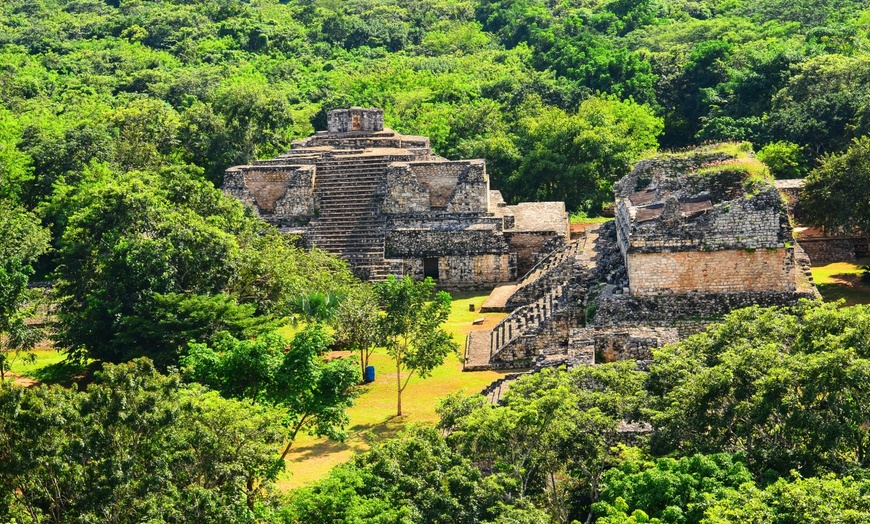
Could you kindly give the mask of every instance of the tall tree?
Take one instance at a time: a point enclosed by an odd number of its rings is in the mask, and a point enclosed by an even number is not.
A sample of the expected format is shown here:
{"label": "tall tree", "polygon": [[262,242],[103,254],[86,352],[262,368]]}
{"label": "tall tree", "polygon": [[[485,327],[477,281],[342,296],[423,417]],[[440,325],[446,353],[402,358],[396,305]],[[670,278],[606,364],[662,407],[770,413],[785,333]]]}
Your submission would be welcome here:
{"label": "tall tree", "polygon": [[809,223],[820,226],[833,233],[862,234],[870,239],[870,136],[864,136],[853,141],[847,151],[841,154],[823,157],[820,165],[808,175],[800,197],[801,206]]}
{"label": "tall tree", "polygon": [[[28,325],[26,321],[29,312],[27,307],[29,296],[27,285],[30,277],[33,273],[32,263],[49,248],[49,232],[41,226],[37,217],[19,207],[10,207],[0,213],[0,386],[5,379],[9,366],[14,359],[30,350],[42,336],[41,331]],[[0,207],[8,204],[0,200]]]}
{"label": "tall tree", "polygon": [[428,377],[435,368],[443,363],[448,355],[457,351],[458,346],[441,326],[446,320],[450,312],[451,296],[444,291],[434,292],[435,283],[430,277],[417,283],[408,275],[399,280],[391,276],[375,285],[375,293],[385,314],[381,319],[381,330],[388,353],[395,362],[397,389],[397,416],[402,416],[402,394],[414,374],[424,378]]}

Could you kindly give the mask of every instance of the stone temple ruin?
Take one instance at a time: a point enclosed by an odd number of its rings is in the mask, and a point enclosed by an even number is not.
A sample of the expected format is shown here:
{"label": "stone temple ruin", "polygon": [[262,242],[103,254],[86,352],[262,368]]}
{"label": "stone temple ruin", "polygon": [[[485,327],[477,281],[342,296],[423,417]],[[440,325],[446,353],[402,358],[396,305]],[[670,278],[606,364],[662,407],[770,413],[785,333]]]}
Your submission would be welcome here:
{"label": "stone temple ruin", "polygon": [[524,203],[514,206],[506,205],[499,192],[491,190],[484,160],[449,161],[432,153],[428,138],[402,135],[384,127],[382,110],[353,108],[328,112],[328,130],[293,143],[290,150],[277,158],[229,168],[225,173],[224,191],[245,203],[255,213],[285,233],[298,235],[307,246],[315,246],[345,258],[359,277],[375,281],[389,274],[436,278],[441,287],[456,289],[482,287],[513,280],[530,269],[542,254],[564,246],[568,239],[568,221],[563,202]]}
{"label": "stone temple ruin", "polygon": [[[792,305],[802,298],[819,298],[809,274],[809,260],[794,240],[786,204],[760,163],[734,143],[683,153],[668,154],[638,163],[634,170],[615,186],[616,220],[587,230],[582,237],[547,255],[514,286],[495,290],[503,296],[489,305],[511,313],[492,330],[471,332],[466,345],[466,369],[521,369],[563,364],[573,365],[627,359],[643,362],[651,359],[651,349],[696,332],[733,309],[755,305]],[[495,383],[487,392],[497,399],[507,379]]]}

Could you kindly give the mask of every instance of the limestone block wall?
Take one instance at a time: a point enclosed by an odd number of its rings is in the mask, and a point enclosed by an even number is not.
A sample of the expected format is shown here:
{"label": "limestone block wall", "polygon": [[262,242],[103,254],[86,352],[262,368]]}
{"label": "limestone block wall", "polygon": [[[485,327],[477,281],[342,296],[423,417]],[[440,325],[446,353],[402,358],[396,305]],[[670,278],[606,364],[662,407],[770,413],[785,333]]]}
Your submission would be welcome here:
{"label": "limestone block wall", "polygon": [[426,213],[430,210],[430,199],[428,189],[421,184],[414,173],[406,163],[389,165],[385,173],[385,188],[383,189],[384,197],[381,207],[382,214],[403,214]]}
{"label": "limestone block wall", "polygon": [[255,166],[239,166],[228,169],[225,173],[223,192],[238,199],[264,219],[275,221],[314,216],[316,205],[314,193],[316,169],[314,165],[257,165]]}
{"label": "limestone block wall", "polygon": [[427,212],[466,213],[483,214],[489,211],[489,183],[483,160],[468,160],[466,161],[428,161],[397,163],[391,164],[385,174],[385,186],[382,191],[384,198],[381,211],[388,214],[409,214]]}
{"label": "limestone block wall", "polygon": [[393,229],[386,232],[385,250],[388,258],[393,257],[405,258],[450,255],[505,254],[510,252],[509,246],[502,235],[492,229],[469,229],[461,230],[419,228],[421,229]]}
{"label": "limestone block wall", "polygon": [[383,117],[383,113],[382,109],[370,108],[353,107],[348,109],[338,109],[327,112],[327,125],[329,133],[366,132],[375,132],[382,131],[384,127]]}
{"label": "limestone block wall", "polygon": [[824,264],[836,262],[855,261],[856,259],[855,241],[867,241],[862,239],[843,238],[833,237],[820,237],[816,238],[808,238],[800,240],[800,244],[810,259],[811,263],[816,264]]}
{"label": "limestone block wall", "polygon": [[[509,253],[502,254],[489,254],[438,256],[438,277],[437,282],[439,287],[451,289],[468,289],[490,287],[495,283],[509,282],[516,278],[516,255]],[[417,257],[403,259],[403,271],[417,280],[421,280],[425,277],[424,268],[424,258]]]}
{"label": "limestone block wall", "polygon": [[792,249],[777,249],[667,252],[655,253],[628,253],[627,267],[631,295],[679,294],[704,292],[721,293],[755,291],[794,291],[796,287],[795,265]]}

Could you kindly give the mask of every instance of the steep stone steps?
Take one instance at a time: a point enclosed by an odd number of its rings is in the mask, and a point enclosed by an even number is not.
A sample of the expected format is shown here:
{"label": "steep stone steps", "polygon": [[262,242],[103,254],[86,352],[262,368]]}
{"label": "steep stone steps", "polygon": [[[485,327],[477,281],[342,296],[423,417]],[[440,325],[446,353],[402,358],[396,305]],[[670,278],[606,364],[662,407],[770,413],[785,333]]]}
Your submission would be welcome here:
{"label": "steep stone steps", "polygon": [[383,217],[379,216],[377,192],[387,166],[392,160],[387,157],[367,157],[357,158],[329,157],[318,160],[316,164],[317,192],[319,217],[312,222],[311,243],[345,259],[359,277],[374,280],[385,279],[389,268],[384,261],[385,242]]}
{"label": "steep stone steps", "polygon": [[506,299],[505,304],[507,308],[518,307],[531,302],[547,294],[552,287],[568,280],[571,275],[578,256],[583,250],[586,240],[586,236],[579,238],[552,252],[542,259],[519,280],[511,296]]}
{"label": "steep stone steps", "polygon": [[[475,337],[474,346],[469,346],[468,351],[473,353],[474,361],[472,366],[466,365],[466,370],[473,370],[511,367],[511,356],[522,338],[541,334],[554,318],[571,306],[571,300],[577,300],[574,279],[582,280],[594,272],[598,235],[596,230],[589,230],[580,242],[568,244],[561,249],[562,253],[551,253],[552,260],[549,264],[550,270],[536,277],[532,282],[541,280],[548,272],[559,271],[553,278],[547,278],[541,294],[537,299],[515,309],[488,333],[488,340],[484,341],[481,334]],[[588,359],[587,351],[579,351],[582,362]],[[565,345],[571,344],[571,335],[566,333]],[[553,358],[565,358],[559,355],[549,355]],[[541,261],[542,266],[547,265],[546,259]],[[526,274],[530,276],[534,274],[534,269]],[[574,339],[575,345],[581,342]],[[489,347],[483,347],[486,341]],[[575,339],[580,335],[576,332]]]}

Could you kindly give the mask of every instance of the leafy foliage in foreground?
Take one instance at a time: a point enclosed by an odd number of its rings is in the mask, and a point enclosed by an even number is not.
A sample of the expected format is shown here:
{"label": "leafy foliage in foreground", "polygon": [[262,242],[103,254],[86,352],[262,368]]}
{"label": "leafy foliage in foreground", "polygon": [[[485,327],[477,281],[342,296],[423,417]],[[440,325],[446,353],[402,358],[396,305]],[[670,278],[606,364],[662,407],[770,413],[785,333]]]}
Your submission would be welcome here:
{"label": "leafy foliage in foreground", "polygon": [[227,400],[200,387],[185,387],[177,375],[163,376],[146,360],[137,360],[126,365],[105,366],[85,392],[55,386],[30,389],[10,388],[0,389],[0,485],[3,495],[0,516],[23,523],[122,522],[191,522],[218,523],[255,522],[271,512],[271,484],[283,467],[276,451],[284,436],[280,412],[247,401]]}
{"label": "leafy foliage in foreground", "polygon": [[209,386],[228,398],[251,399],[263,404],[273,406],[283,411],[288,443],[280,458],[285,457],[300,431],[337,440],[343,440],[348,419],[346,411],[358,393],[355,388],[359,380],[355,364],[348,358],[324,360],[330,340],[322,326],[315,324],[307,327],[288,341],[279,335],[270,333],[253,340],[240,340],[224,336],[211,347],[203,343],[192,343],[181,361],[187,378]]}
{"label": "leafy foliage in foreground", "polygon": [[[649,374],[636,369],[634,363],[623,362],[533,373],[512,384],[499,406],[489,404],[483,396],[451,395],[439,406],[441,437],[409,433],[338,469],[325,481],[293,493],[284,517],[299,523],[322,512],[332,519],[364,520],[369,513],[354,513],[355,507],[383,515],[383,522],[413,522],[442,521],[415,509],[425,504],[417,496],[444,485],[440,477],[406,482],[395,474],[412,470],[417,459],[433,471],[444,471],[429,459],[433,445],[449,451],[449,458],[467,463],[466,477],[489,487],[484,492],[469,490],[463,503],[466,508],[517,508],[524,516],[513,519],[494,510],[478,518],[524,522],[529,507],[545,511],[549,522],[571,522],[688,524],[826,522],[864,522],[870,515],[870,488],[867,464],[868,423],[866,410],[870,367],[870,308],[806,302],[792,308],[750,308],[736,311],[707,331],[656,351]],[[387,449],[403,450],[385,465],[380,466]],[[444,494],[430,496],[433,504]]]}

